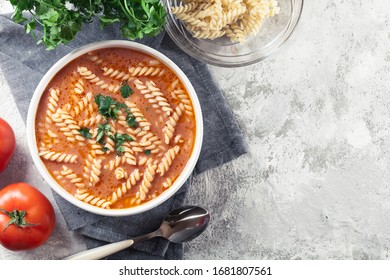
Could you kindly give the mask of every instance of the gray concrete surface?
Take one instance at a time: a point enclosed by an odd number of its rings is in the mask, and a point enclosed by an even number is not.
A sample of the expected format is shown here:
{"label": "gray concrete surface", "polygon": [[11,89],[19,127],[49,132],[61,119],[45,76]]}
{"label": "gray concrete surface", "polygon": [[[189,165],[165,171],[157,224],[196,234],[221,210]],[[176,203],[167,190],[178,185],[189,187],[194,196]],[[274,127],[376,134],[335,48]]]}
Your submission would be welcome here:
{"label": "gray concrete surface", "polygon": [[[294,34],[278,52],[264,61],[254,65],[235,69],[209,67],[221,86],[244,133],[251,152],[231,163],[198,176],[187,198],[188,203],[204,205],[212,214],[212,222],[208,230],[197,239],[185,245],[185,259],[389,259],[390,237],[390,66],[390,2],[382,0],[361,0],[329,1],[309,0],[305,4],[301,21]],[[0,116],[14,123],[19,143],[16,157],[27,162],[28,169],[23,176],[26,180],[39,186],[47,193],[47,186],[37,174],[30,160],[25,139],[25,128],[0,68]],[[0,251],[0,258],[44,258],[65,255],[83,247],[74,233],[68,232],[60,218],[56,231],[49,243],[32,254],[17,254]],[[19,179],[21,174],[15,172],[10,181]],[[72,246],[64,247],[61,242],[72,242]],[[6,4],[0,0],[0,10],[6,8]],[[60,254],[54,252],[54,248],[62,250]]]}

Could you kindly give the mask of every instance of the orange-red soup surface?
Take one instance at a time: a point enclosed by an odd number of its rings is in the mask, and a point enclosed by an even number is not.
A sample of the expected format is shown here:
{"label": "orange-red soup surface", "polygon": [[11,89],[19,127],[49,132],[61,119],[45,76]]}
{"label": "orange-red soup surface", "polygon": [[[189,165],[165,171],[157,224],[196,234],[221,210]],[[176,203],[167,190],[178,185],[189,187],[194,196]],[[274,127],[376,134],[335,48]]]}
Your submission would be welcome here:
{"label": "orange-red soup surface", "polygon": [[184,84],[171,69],[155,58],[141,52],[119,48],[111,48],[98,50],[81,56],[70,62],[57,73],[47,87],[40,101],[36,121],[36,136],[40,156],[49,172],[65,190],[80,200],[95,206],[105,208],[129,208],[143,203],[154,198],[170,187],[183,170],[192,153],[196,130],[195,118],[192,103]]}

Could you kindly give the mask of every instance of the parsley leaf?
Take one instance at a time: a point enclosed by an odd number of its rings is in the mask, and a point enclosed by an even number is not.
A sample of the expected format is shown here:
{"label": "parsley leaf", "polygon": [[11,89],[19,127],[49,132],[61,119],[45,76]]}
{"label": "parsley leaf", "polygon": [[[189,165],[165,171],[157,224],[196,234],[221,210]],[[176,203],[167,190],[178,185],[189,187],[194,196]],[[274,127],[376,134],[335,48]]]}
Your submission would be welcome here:
{"label": "parsley leaf", "polygon": [[83,128],[82,128],[78,130],[82,136],[88,139],[91,139],[92,138],[92,134],[90,133],[90,129],[86,127],[85,127]]}
{"label": "parsley leaf", "polygon": [[118,155],[119,155],[123,154],[124,150],[124,147],[122,146],[116,146],[116,150]]}
{"label": "parsley leaf", "polygon": [[127,108],[127,106],[123,103],[119,102],[115,100],[109,96],[104,96],[100,94],[96,96],[95,97],[95,102],[98,106],[98,110],[101,115],[107,119],[111,118],[116,119],[118,119],[118,112],[123,108]]}
{"label": "parsley leaf", "polygon": [[100,94],[95,97],[95,102],[98,106],[98,109],[99,113],[107,119],[111,117],[115,118],[115,115],[117,119],[117,117],[114,111],[115,105],[116,105],[116,101],[110,97],[108,96],[104,96]]}
{"label": "parsley leaf", "polygon": [[95,96],[95,102],[98,106],[98,111],[107,121],[109,118],[118,119],[118,114],[119,110],[124,109],[124,112],[127,113],[126,120],[127,124],[131,127],[135,128],[137,125],[136,117],[132,114],[129,108],[123,103],[119,102],[115,100],[109,96],[105,96],[100,94]]}
{"label": "parsley leaf", "polygon": [[115,148],[118,154],[122,154],[124,151],[124,147],[122,146],[126,141],[131,142],[135,140],[130,136],[126,134],[115,133],[115,134],[112,138],[115,142]]}
{"label": "parsley leaf", "polygon": [[150,155],[151,154],[151,150],[147,149],[148,150],[144,150],[144,154],[146,155]]}
{"label": "parsley leaf", "polygon": [[131,142],[135,140],[129,135],[125,134],[115,133],[115,141],[124,143],[123,142],[127,141]]}
{"label": "parsley leaf", "polygon": [[126,121],[129,126],[135,128],[137,126],[136,117],[130,113],[129,112],[126,118]]}
{"label": "parsley leaf", "polygon": [[111,131],[111,128],[109,124],[107,123],[103,124],[98,124],[98,131],[96,141],[101,144],[105,144],[104,137],[106,135]]}
{"label": "parsley leaf", "polygon": [[123,98],[127,98],[134,93],[133,92],[133,91],[131,87],[126,83],[125,83],[121,86],[120,91]]}

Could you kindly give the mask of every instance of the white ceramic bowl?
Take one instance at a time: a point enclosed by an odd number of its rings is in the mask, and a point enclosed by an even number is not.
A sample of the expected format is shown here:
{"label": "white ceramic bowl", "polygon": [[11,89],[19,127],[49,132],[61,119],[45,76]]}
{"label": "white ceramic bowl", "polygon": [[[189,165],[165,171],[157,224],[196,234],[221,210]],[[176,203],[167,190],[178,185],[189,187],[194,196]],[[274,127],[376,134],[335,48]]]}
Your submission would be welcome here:
{"label": "white ceramic bowl", "polygon": [[[29,149],[34,162],[39,172],[49,184],[53,190],[69,202],[80,208],[93,213],[106,216],[123,216],[132,215],[144,212],[153,208],[161,204],[175,194],[188,178],[193,170],[198,159],[201,148],[203,137],[203,124],[201,108],[195,90],[187,77],[174,62],[161,53],[147,46],[133,42],[117,40],[112,40],[93,43],[82,47],[68,54],[54,64],[44,76],[38,85],[32,98],[29,108],[27,120],[27,133]],[[158,59],[171,69],[180,78],[187,89],[193,104],[196,120],[196,134],[194,146],[192,154],[183,171],[171,187],[152,200],[138,206],[122,209],[104,209],[90,205],[77,199],[58,184],[56,180],[48,172],[39,155],[36,139],[35,130],[35,122],[38,105],[42,95],[48,84],[58,71],[60,70],[71,61],[80,56],[91,51],[106,48],[116,48],[114,47],[126,48],[142,52]]]}

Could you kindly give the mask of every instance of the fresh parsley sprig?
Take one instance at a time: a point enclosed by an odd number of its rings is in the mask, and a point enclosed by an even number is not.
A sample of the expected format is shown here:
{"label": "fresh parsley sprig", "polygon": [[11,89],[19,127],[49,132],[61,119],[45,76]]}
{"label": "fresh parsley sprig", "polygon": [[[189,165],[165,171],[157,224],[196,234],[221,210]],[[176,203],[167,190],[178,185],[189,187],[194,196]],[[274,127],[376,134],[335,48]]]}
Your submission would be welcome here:
{"label": "fresh parsley sprig", "polygon": [[95,102],[98,106],[98,110],[101,115],[107,119],[111,118],[116,119],[118,119],[118,112],[123,108],[127,108],[127,106],[123,103],[119,102],[115,100],[109,96],[104,96],[100,94],[96,96],[95,97]]}
{"label": "fresh parsley sprig", "polygon": [[[23,23],[25,27],[26,33],[31,33],[36,40],[37,38],[35,31],[37,26],[41,26],[43,30],[43,34],[36,43],[43,42],[48,49],[54,49],[61,44],[67,44],[73,40],[78,32],[82,29],[83,24],[91,22],[95,16],[99,19],[100,25],[103,28],[114,23],[119,25],[123,37],[131,40],[140,39],[146,36],[155,36],[162,31],[166,16],[164,8],[159,0],[67,0],[9,0],[15,9],[13,16],[13,20],[17,23]],[[32,17],[25,17],[23,12],[29,12]]]}
{"label": "fresh parsley sprig", "polygon": [[117,154],[121,155],[124,151],[124,149],[123,145],[126,141],[131,142],[135,140],[130,136],[126,134],[115,133],[113,137],[111,139],[115,141],[115,148],[117,152]]}
{"label": "fresh parsley sprig", "polygon": [[118,118],[118,113],[122,108],[126,114],[126,121],[129,126],[135,128],[137,125],[136,117],[132,114],[129,108],[123,103],[117,101],[109,96],[105,96],[100,94],[96,96],[95,97],[95,102],[98,106],[98,112],[107,120],[110,118],[117,120]]}
{"label": "fresh parsley sprig", "polygon": [[127,83],[127,82],[123,84],[120,89],[121,94],[123,98],[127,98],[131,95],[133,94],[133,90],[132,89]]}

